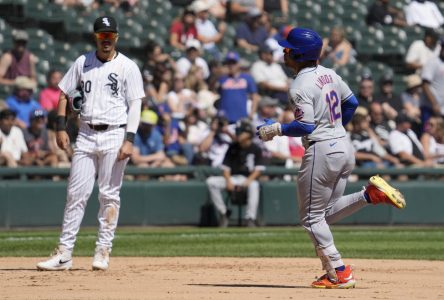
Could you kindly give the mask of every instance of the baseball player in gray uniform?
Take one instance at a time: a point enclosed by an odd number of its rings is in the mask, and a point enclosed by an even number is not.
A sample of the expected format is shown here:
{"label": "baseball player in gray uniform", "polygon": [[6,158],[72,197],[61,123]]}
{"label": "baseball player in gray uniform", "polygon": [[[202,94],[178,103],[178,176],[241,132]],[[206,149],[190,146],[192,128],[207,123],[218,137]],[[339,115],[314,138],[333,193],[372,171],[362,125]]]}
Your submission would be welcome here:
{"label": "baseball player in gray uniform", "polygon": [[[93,189],[96,176],[98,181],[100,210],[98,214],[99,228],[92,268],[96,270],[108,270],[110,253],[119,215],[120,203],[120,191],[125,167],[132,152],[134,138],[139,123],[141,108],[141,98],[145,97],[141,73],[136,64],[114,48],[118,39],[118,30],[116,22],[112,17],[106,16],[97,18],[94,24],[94,34],[97,50],[79,56],[58,85],[62,91],[58,106],[57,133],[57,144],[62,149],[67,149],[70,142],[66,130],[67,107],[72,98],[82,101],[72,103],[73,109],[80,112],[80,121],[79,132],[75,145],[67,191],[67,198],[59,244],[50,258],[37,264],[39,270],[65,270],[72,268],[72,253],[88,199]],[[84,97],[77,97],[79,89]]]}
{"label": "baseball player in gray uniform", "polygon": [[322,38],[313,30],[302,28],[293,28],[286,39],[279,42],[284,49],[285,64],[296,73],[289,89],[289,100],[294,112],[295,120],[287,124],[281,124],[269,119],[257,128],[259,137],[264,141],[269,141],[275,136],[303,136],[306,150],[298,176],[297,182],[299,211],[301,223],[310,236],[326,273],[311,284],[314,288],[350,288],[355,286],[356,282],[350,266],[344,264],[334,242],[329,225],[351,214],[369,204],[387,203],[399,208],[405,208],[405,201],[403,195],[378,176],[371,177],[368,186],[360,192],[343,196],[347,180],[355,164],[353,148],[347,137],[344,127],[350,120],[358,104],[357,100],[345,82],[332,70],[317,64],[322,46]]}

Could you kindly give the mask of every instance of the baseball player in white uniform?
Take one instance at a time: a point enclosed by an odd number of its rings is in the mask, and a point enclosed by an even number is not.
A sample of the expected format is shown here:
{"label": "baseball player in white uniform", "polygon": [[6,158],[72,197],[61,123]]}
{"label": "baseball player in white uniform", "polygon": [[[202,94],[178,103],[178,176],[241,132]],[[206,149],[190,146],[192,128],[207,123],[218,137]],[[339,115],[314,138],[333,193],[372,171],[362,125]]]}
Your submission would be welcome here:
{"label": "baseball player in white uniform", "polygon": [[88,199],[93,189],[96,176],[98,181],[100,209],[98,214],[99,228],[95,253],[92,265],[93,270],[108,270],[110,253],[119,215],[120,203],[120,191],[125,167],[132,152],[134,137],[139,123],[141,107],[141,98],[145,97],[141,73],[136,64],[114,48],[118,39],[118,30],[116,22],[112,17],[105,16],[97,18],[94,24],[94,34],[97,49],[79,57],[65,75],[59,85],[62,92],[58,103],[57,144],[62,149],[67,149],[70,142],[66,130],[66,119],[68,102],[75,95],[80,91],[83,96],[82,103],[73,102],[73,110],[79,110],[80,123],[78,136],[75,145],[67,191],[67,198],[59,244],[50,258],[37,264],[38,270],[65,270],[72,268],[72,253]]}
{"label": "baseball player in white uniform", "polygon": [[297,182],[299,211],[301,223],[309,234],[326,273],[311,284],[314,288],[350,288],[355,286],[356,282],[350,266],[344,264],[334,242],[329,225],[349,215],[368,204],[387,203],[399,208],[405,208],[405,201],[403,195],[378,176],[371,177],[368,186],[360,192],[343,196],[347,180],[355,164],[354,152],[351,144],[347,138],[344,127],[350,120],[358,104],[357,100],[345,82],[332,70],[317,64],[322,46],[322,38],[313,30],[302,28],[293,28],[286,39],[278,43],[285,48],[285,64],[296,73],[289,90],[289,100],[294,112],[295,120],[287,124],[281,124],[269,119],[257,127],[259,137],[264,141],[270,140],[275,136],[302,136],[306,150],[298,176]]}

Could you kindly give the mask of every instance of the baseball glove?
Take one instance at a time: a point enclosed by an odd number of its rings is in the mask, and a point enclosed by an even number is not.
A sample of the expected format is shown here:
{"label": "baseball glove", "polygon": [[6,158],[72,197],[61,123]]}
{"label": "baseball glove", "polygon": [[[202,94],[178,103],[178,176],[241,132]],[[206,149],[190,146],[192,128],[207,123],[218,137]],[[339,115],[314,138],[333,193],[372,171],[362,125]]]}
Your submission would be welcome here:
{"label": "baseball glove", "polygon": [[70,108],[72,112],[79,114],[81,111],[84,99],[83,92],[78,90],[76,90],[72,95],[70,98]]}
{"label": "baseball glove", "polygon": [[282,135],[281,128],[281,124],[273,120],[265,119],[265,123],[261,124],[262,125],[257,126],[257,134],[262,141],[268,141],[272,140],[274,136],[280,136]]}

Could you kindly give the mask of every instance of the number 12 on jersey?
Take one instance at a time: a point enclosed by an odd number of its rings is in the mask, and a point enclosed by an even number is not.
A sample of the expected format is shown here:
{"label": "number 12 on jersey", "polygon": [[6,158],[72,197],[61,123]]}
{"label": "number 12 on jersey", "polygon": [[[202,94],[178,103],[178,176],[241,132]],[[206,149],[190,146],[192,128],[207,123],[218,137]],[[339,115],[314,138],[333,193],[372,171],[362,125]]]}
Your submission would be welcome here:
{"label": "number 12 on jersey", "polygon": [[326,101],[328,105],[329,108],[330,122],[332,125],[337,119],[341,118],[341,112],[339,106],[339,99],[335,90],[331,90],[330,92],[326,94]]}

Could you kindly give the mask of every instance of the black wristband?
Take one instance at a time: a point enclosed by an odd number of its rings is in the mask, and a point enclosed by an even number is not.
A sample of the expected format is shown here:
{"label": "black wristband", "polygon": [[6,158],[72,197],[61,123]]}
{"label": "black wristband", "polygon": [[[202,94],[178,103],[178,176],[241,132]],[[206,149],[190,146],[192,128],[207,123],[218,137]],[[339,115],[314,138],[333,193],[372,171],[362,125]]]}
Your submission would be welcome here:
{"label": "black wristband", "polygon": [[64,116],[57,116],[56,121],[56,131],[65,131],[66,129],[66,117]]}
{"label": "black wristband", "polygon": [[134,143],[135,135],[135,133],[129,132],[127,132],[126,135],[125,140],[130,142],[133,143]]}

